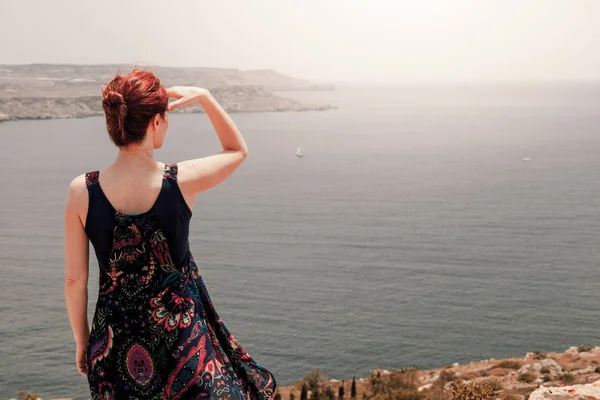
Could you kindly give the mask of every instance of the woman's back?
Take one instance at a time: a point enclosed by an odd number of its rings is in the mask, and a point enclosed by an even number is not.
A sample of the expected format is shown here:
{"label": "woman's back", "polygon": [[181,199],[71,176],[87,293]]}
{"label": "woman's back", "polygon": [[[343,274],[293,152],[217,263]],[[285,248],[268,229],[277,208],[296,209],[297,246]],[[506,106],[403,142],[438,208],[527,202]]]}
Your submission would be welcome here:
{"label": "woman's back", "polygon": [[[111,139],[120,149],[115,162],[101,171],[91,171],[71,181],[65,211],[66,301],[77,347],[76,359],[80,373],[87,376],[92,399],[222,399],[265,400],[274,396],[276,382],[273,374],[255,362],[229,331],[214,308],[202,276],[191,253],[188,238],[193,202],[199,193],[224,181],[247,156],[246,145],[235,125],[205,88],[173,87],[167,91],[151,73],[135,71],[124,77],[116,76],[103,91],[107,125]],[[168,164],[153,161],[153,150],[161,147],[168,127],[168,110],[199,101],[211,120],[224,149],[215,155]],[[93,244],[100,271],[98,296],[90,331],[87,320],[88,242]],[[168,105],[168,97],[176,97],[177,101]]]}
{"label": "woman's back", "polygon": [[[182,194],[177,181],[178,169],[177,163],[163,165],[159,185],[145,185],[158,187],[158,192],[153,188],[146,189],[147,192],[155,192],[148,196],[135,196],[141,188],[129,188],[118,192],[119,184],[105,181],[100,179],[100,171],[93,171],[86,174],[86,184],[89,195],[89,203],[85,226],[85,230],[95,250],[98,261],[101,268],[108,266],[112,235],[116,223],[115,216],[120,215],[130,220],[134,217],[145,216],[153,214],[160,225],[168,241],[175,264],[181,265],[185,264],[189,245],[188,239],[189,225],[192,213]],[[151,206],[138,208],[139,212],[134,213],[122,211],[126,208],[117,206],[126,203],[128,196],[135,199],[128,203],[139,203],[139,199],[153,199]],[[112,191],[105,190],[101,180]],[[119,196],[108,195],[105,193],[118,194]]]}
{"label": "woman's back", "polygon": [[226,387],[229,398],[249,399],[271,397],[275,382],[270,372],[256,364],[240,346],[226,328],[213,306],[200,273],[189,249],[188,234],[191,213],[177,184],[177,164],[165,164],[161,188],[152,206],[142,213],[128,214],[117,210],[104,193],[99,180],[99,171],[86,173],[86,183],[89,193],[89,201],[86,230],[96,252],[100,269],[99,293],[87,350],[88,376],[94,395],[99,399],[109,386],[115,398],[220,398],[221,389]]}

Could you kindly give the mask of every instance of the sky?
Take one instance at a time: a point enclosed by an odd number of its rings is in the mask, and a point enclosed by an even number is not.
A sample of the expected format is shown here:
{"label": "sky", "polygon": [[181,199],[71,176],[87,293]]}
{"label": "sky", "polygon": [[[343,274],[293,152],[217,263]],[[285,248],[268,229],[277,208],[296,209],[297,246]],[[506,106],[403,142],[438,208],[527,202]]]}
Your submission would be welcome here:
{"label": "sky", "polygon": [[152,65],[217,67],[245,69],[274,69],[285,74],[318,82],[498,81],[600,80],[600,0],[269,0],[94,0],[0,0],[0,64],[47,63],[101,64],[116,63]]}

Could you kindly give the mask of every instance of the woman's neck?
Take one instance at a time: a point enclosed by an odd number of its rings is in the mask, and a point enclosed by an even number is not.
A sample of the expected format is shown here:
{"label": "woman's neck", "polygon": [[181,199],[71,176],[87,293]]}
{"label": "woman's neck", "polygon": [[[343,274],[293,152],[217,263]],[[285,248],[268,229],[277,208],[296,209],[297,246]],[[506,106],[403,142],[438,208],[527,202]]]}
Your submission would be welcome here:
{"label": "woman's neck", "polygon": [[129,146],[126,148],[120,148],[114,163],[114,165],[126,166],[131,167],[131,166],[142,167],[155,167],[156,162],[153,158],[153,149],[140,147]]}

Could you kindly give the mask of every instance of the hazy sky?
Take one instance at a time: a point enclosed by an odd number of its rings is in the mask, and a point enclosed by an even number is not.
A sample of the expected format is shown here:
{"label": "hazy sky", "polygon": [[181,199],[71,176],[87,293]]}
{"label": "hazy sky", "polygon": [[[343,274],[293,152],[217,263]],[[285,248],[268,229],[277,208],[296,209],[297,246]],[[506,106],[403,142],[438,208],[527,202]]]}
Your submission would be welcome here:
{"label": "hazy sky", "polygon": [[583,79],[600,80],[600,0],[293,0],[171,0],[38,0],[0,0],[0,63],[132,63],[156,65],[230,67],[242,69],[270,68],[293,76],[320,81],[502,80],[544,80]]}

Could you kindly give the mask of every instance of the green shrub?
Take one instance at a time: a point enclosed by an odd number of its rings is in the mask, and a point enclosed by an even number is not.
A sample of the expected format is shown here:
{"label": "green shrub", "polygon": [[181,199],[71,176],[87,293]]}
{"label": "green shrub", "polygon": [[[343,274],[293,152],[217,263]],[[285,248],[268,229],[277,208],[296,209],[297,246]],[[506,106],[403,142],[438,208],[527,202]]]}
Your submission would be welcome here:
{"label": "green shrub", "polygon": [[498,391],[503,389],[502,385],[498,379],[492,378],[491,379],[487,379],[483,381],[479,382],[482,384],[485,384],[491,387],[494,391]]}
{"label": "green shrub", "polygon": [[574,381],[575,378],[574,377],[571,373],[566,372],[559,378],[563,381],[566,382],[570,382]]}
{"label": "green shrub", "polygon": [[531,373],[523,373],[519,375],[517,380],[520,382],[527,383],[531,383],[535,381],[535,376]]}
{"label": "green shrub", "polygon": [[325,399],[334,400],[335,398],[335,393],[331,387],[332,386],[328,386],[324,392]]}
{"label": "green shrub", "polygon": [[542,353],[539,351],[534,351],[534,359],[539,360],[541,360],[547,357],[546,354]]}
{"label": "green shrub", "polygon": [[456,379],[456,376],[454,372],[445,370],[443,370],[440,372],[439,379],[442,384],[452,381]]}
{"label": "green shrub", "polygon": [[398,396],[403,396],[408,399],[415,394],[412,392],[417,389],[419,368],[412,367],[393,370],[384,376],[380,370],[372,371],[369,378],[371,393],[371,398],[380,395],[384,395],[390,398],[392,390],[398,392]]}
{"label": "green shrub", "polygon": [[600,366],[596,366],[595,370],[593,371],[596,373],[600,373]]}
{"label": "green shrub", "polygon": [[388,375],[386,376],[389,388],[393,390],[400,389],[417,389],[418,380],[417,373],[420,369],[413,367],[409,368],[406,368],[394,370]]}
{"label": "green shrub", "polygon": [[586,346],[582,345],[577,348],[578,352],[588,352],[592,350],[596,346]]}
{"label": "green shrub", "polygon": [[311,393],[311,400],[319,400],[321,399],[321,395],[319,386],[316,386]]}
{"label": "green shrub", "polygon": [[400,390],[396,390],[392,391],[391,395],[391,399],[398,400],[421,400],[425,398],[423,394],[417,390],[409,389],[411,390],[401,389]]}
{"label": "green shrub", "polygon": [[540,372],[543,374],[547,374],[550,373],[550,369],[546,367],[543,367]]}
{"label": "green shrub", "polygon": [[319,369],[312,369],[309,373],[304,379],[307,384],[309,392],[319,388],[318,387],[322,384],[325,384],[329,382],[329,379],[326,373]]}
{"label": "green shrub", "polygon": [[384,379],[382,378],[382,374],[380,370],[376,370],[378,371],[372,371],[369,378],[370,383],[372,392],[375,395],[386,391],[386,388],[384,383]]}
{"label": "green shrub", "polygon": [[307,400],[308,396],[307,398],[308,389],[306,383],[303,383],[301,391],[300,400]]}
{"label": "green shrub", "polygon": [[550,376],[548,375],[544,375],[543,378],[543,382],[550,382],[552,380]]}
{"label": "green shrub", "polygon": [[[340,400],[344,399],[345,392],[344,385],[345,381],[343,379],[338,388],[338,399]],[[294,399],[289,399],[292,400]]]}
{"label": "green shrub", "polygon": [[521,368],[521,363],[517,361],[513,361],[507,360],[508,361],[503,361],[497,364],[493,367],[491,368],[504,368],[513,369],[517,370]]}

